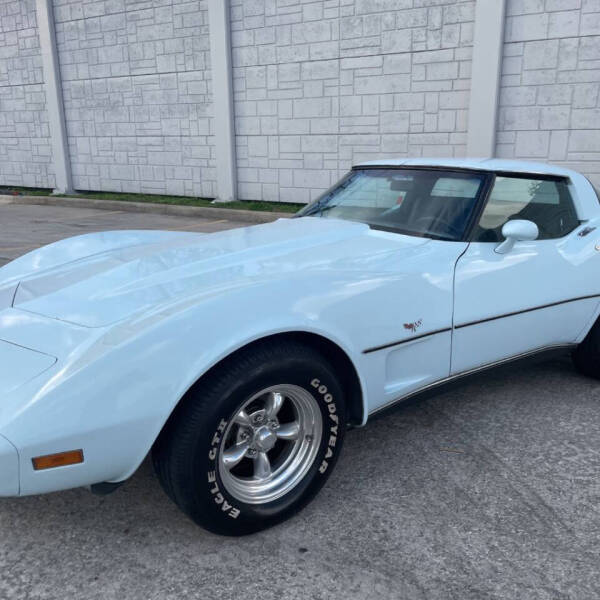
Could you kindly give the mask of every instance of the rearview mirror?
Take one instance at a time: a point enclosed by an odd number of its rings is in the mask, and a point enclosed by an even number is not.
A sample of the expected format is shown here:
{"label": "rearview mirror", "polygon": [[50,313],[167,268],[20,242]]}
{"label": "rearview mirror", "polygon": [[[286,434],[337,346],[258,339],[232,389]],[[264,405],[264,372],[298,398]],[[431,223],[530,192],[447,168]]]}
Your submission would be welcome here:
{"label": "rearview mirror", "polygon": [[508,253],[517,241],[532,241],[538,238],[539,234],[539,230],[537,226],[534,222],[527,220],[511,220],[506,222],[502,228],[502,235],[506,239],[495,248],[495,252],[501,254]]}

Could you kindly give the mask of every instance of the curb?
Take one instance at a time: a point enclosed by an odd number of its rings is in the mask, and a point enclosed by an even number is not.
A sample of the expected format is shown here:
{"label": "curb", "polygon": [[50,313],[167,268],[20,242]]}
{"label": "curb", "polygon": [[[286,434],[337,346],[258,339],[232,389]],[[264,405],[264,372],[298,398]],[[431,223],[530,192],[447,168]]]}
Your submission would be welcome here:
{"label": "curb", "polygon": [[42,196],[22,196],[0,195],[0,204],[44,205],[83,208],[93,208],[103,210],[113,210],[127,212],[134,212],[180,216],[198,217],[212,219],[224,219],[255,224],[272,222],[280,218],[289,218],[292,213],[254,211],[222,208],[202,207],[153,203],[95,199],[89,198]]}

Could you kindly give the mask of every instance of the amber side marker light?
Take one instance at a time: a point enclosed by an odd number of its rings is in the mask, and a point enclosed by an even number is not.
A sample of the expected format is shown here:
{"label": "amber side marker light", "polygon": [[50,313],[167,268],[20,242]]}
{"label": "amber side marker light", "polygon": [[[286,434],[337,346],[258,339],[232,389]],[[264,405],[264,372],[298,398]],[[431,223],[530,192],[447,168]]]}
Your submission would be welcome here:
{"label": "amber side marker light", "polygon": [[82,463],[84,460],[83,450],[79,449],[80,450],[75,450],[48,455],[33,458],[32,461],[34,470],[44,470],[64,466]]}

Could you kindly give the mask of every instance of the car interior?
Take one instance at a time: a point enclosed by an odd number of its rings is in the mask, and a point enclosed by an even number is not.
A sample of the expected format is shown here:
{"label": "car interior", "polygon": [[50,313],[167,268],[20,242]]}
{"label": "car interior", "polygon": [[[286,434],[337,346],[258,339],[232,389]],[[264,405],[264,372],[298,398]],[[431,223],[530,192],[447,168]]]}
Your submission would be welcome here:
{"label": "car interior", "polygon": [[361,221],[376,227],[452,240],[461,239],[468,220],[476,204],[476,200],[484,181],[484,175],[439,171],[410,170],[374,170],[353,173],[346,188],[336,194],[323,212],[323,216]]}
{"label": "car interior", "polygon": [[539,228],[539,240],[555,239],[565,236],[580,224],[566,182],[555,180],[539,180],[523,178],[497,176],[489,199],[472,236],[473,241],[488,242],[499,242],[503,240],[502,227],[509,220],[522,219],[534,222]]}
{"label": "car interior", "polygon": [[[485,180],[485,174],[419,169],[369,169],[354,171],[341,185],[323,199],[320,209],[321,216],[361,221],[377,228],[450,240],[460,240],[468,224]],[[487,203],[471,236],[472,241],[496,243],[503,241],[502,228],[508,220],[519,219],[530,220],[538,226],[540,240],[561,238],[580,225],[566,181],[557,179],[533,179],[525,177],[497,175]]]}

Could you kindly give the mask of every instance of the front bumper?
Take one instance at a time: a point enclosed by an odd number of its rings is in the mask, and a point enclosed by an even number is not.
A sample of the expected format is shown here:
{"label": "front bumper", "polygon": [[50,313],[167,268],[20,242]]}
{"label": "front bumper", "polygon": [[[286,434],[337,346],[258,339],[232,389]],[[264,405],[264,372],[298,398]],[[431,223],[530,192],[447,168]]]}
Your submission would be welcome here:
{"label": "front bumper", "polygon": [[18,454],[15,448],[7,439],[0,435],[0,497],[5,496],[18,496],[20,491],[19,480],[19,461]]}

